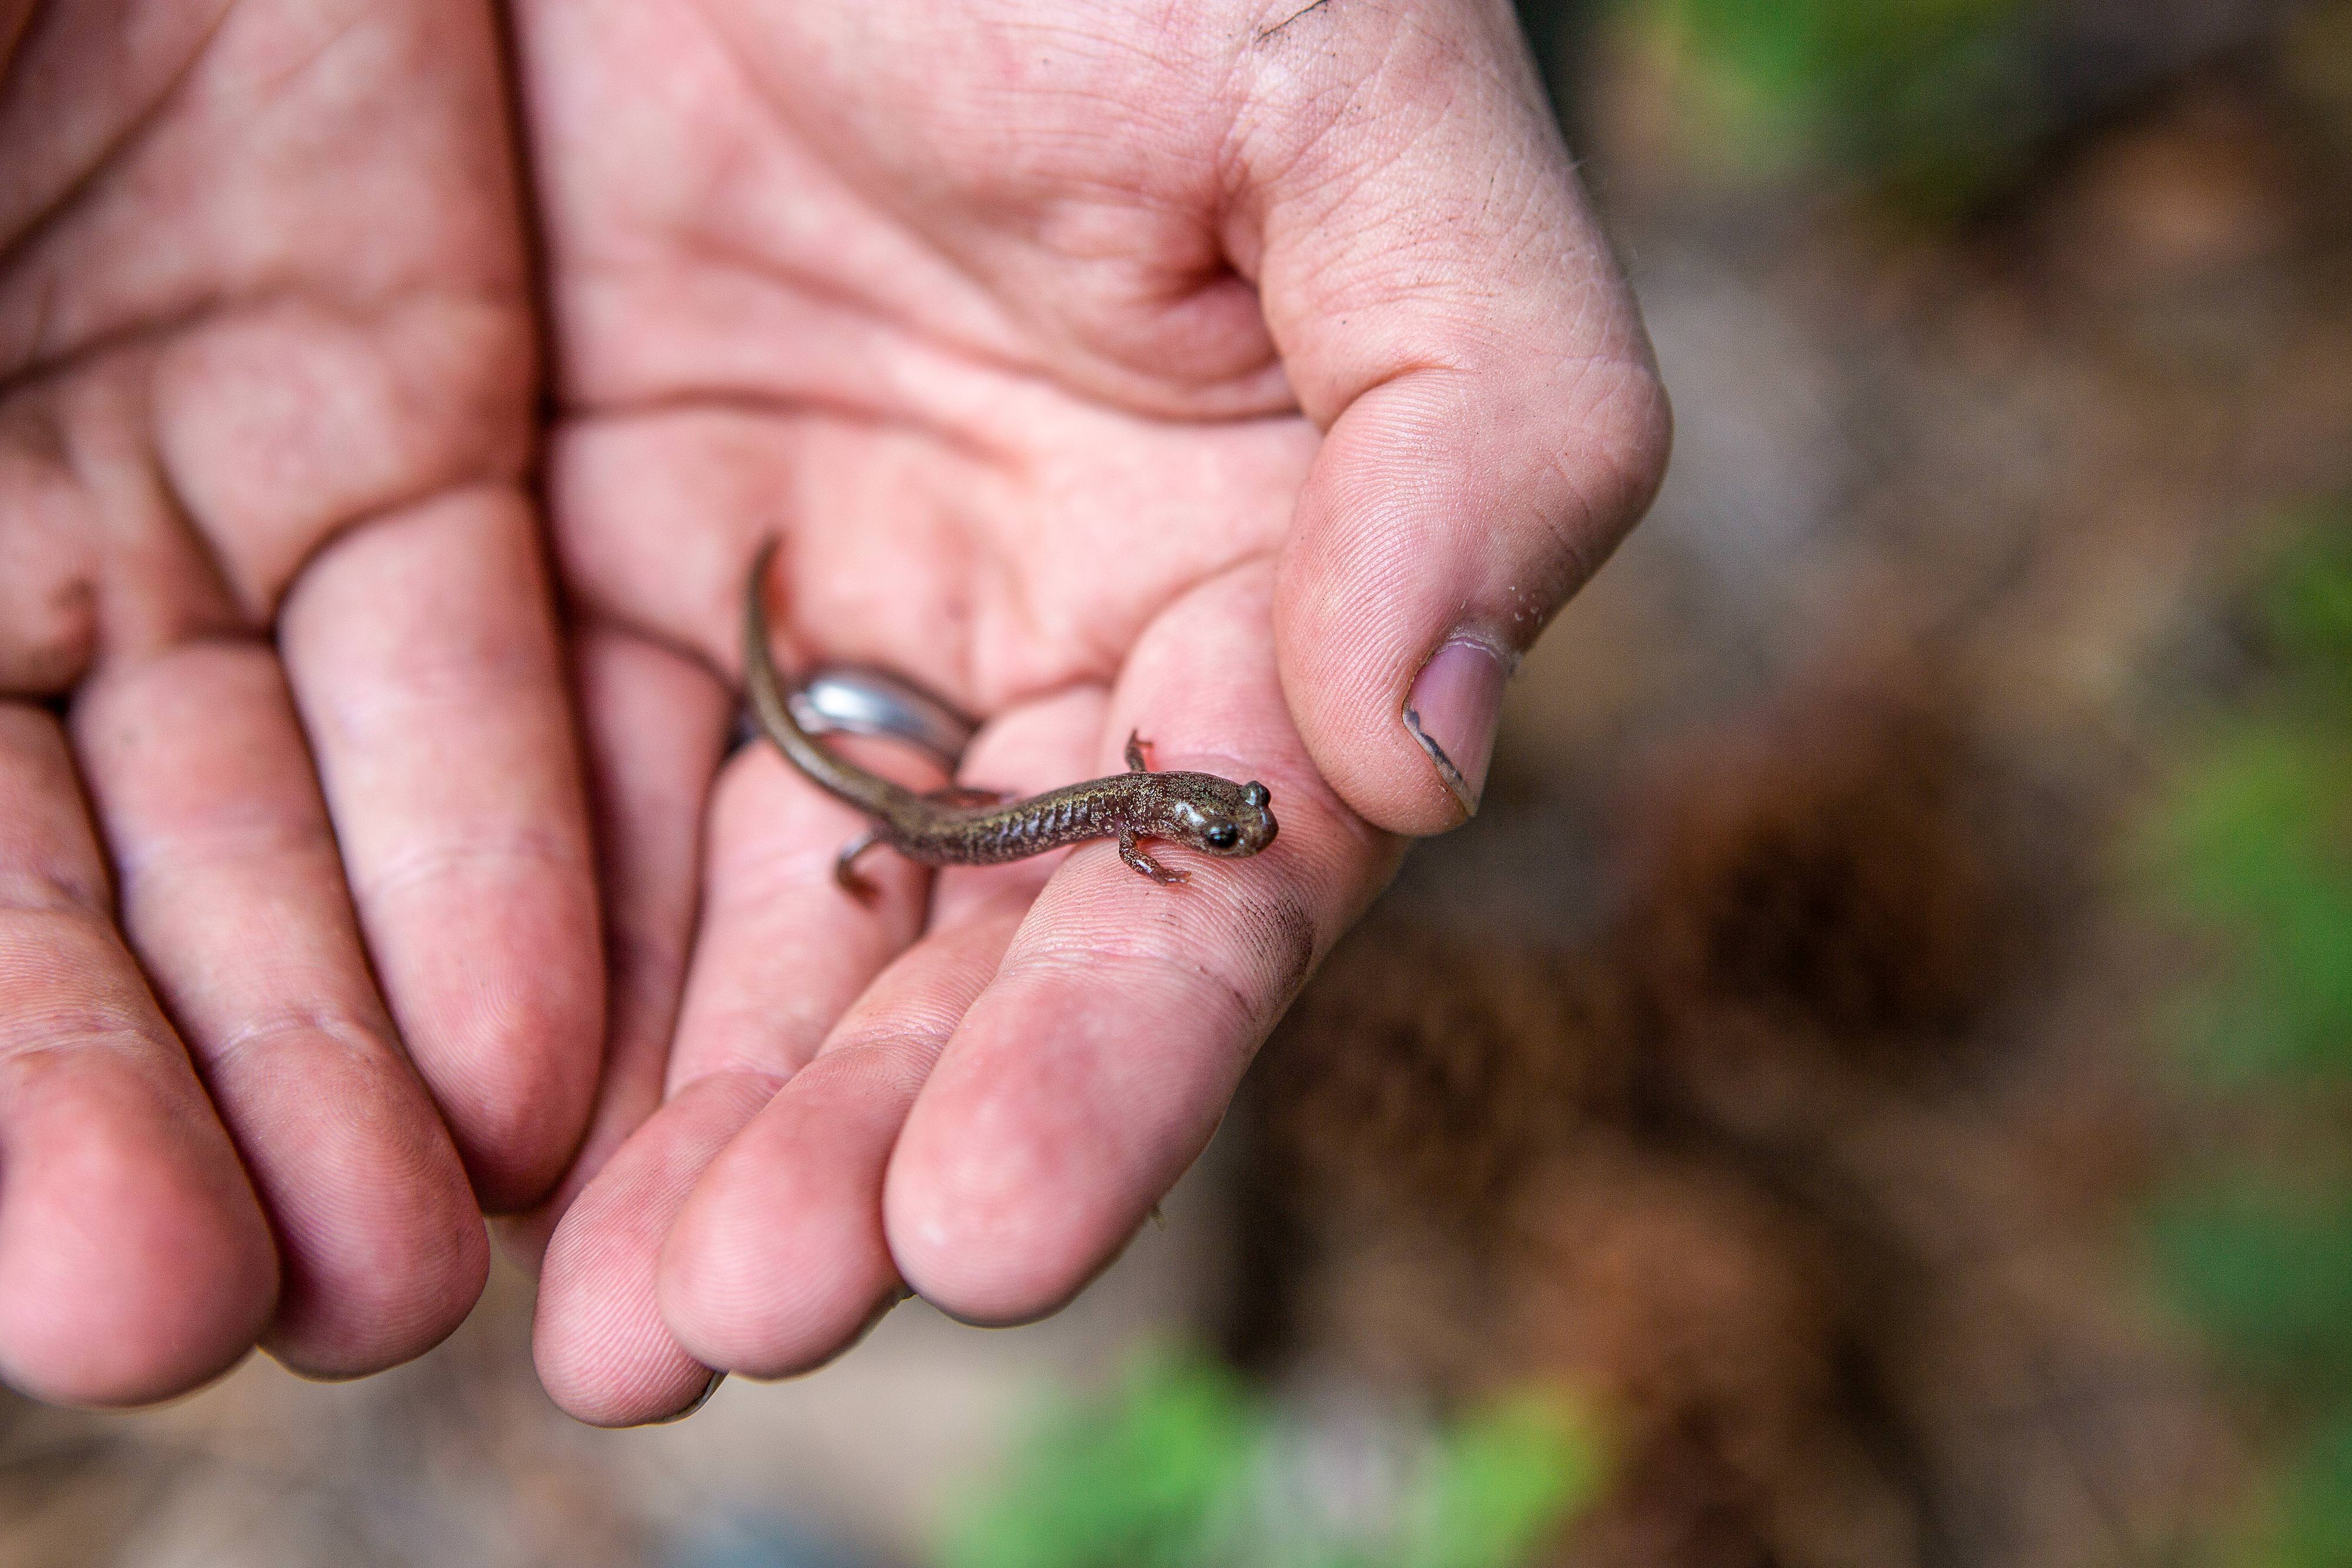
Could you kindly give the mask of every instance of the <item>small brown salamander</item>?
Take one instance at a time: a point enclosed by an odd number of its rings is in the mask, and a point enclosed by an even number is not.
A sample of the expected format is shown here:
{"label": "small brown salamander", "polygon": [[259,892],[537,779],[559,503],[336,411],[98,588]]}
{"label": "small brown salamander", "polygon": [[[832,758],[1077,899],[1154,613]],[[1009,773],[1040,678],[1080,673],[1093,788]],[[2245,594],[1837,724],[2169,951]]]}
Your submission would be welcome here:
{"label": "small brown salamander", "polygon": [[1165,839],[1224,859],[1254,855],[1273,842],[1278,831],[1266,787],[1197,772],[1149,770],[1140,737],[1130,734],[1126,751],[1129,773],[1060,788],[1023,800],[1006,801],[992,792],[955,788],[922,795],[838,758],[815,743],[791,713],[772,654],[762,590],[775,546],[772,540],[756,557],[747,588],[743,629],[746,685],[760,727],[795,767],[829,792],[874,819],[872,828],[843,848],[835,862],[836,879],[855,894],[866,890],[853,863],[868,847],[884,842],[919,864],[998,864],[1094,838],[1117,837],[1121,859],[1137,872],[1166,885],[1184,882],[1187,873],[1160,865],[1138,846],[1141,839]]}

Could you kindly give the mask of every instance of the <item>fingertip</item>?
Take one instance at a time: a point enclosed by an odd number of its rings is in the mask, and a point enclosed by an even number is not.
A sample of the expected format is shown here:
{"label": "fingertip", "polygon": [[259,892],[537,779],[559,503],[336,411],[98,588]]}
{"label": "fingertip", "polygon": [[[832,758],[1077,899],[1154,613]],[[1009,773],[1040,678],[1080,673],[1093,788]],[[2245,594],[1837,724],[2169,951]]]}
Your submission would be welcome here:
{"label": "fingertip", "polygon": [[490,983],[451,997],[435,1009],[444,1027],[427,1057],[434,1070],[427,1074],[482,1213],[499,1216],[525,1210],[554,1191],[585,1131],[595,1086],[593,1067],[601,1033],[601,1004],[582,986],[549,985],[509,994],[496,985],[496,977],[482,977]]}
{"label": "fingertip", "polygon": [[408,1362],[438,1345],[466,1320],[487,1285],[491,1257],[487,1228],[452,1160],[446,1176],[404,1180],[402,1173],[367,1166],[369,1194],[337,1193],[338,1223],[314,1233],[306,1247],[289,1257],[279,1309],[262,1342],[262,1348],[289,1370],[308,1378],[331,1382],[363,1376]]}
{"label": "fingertip", "polygon": [[545,1253],[532,1336],[533,1364],[544,1390],[558,1407],[583,1424],[605,1428],[628,1427],[668,1419],[704,1398],[716,1373],[678,1348],[653,1307],[649,1281],[651,1239],[612,1212],[612,1199],[627,1200],[625,1180],[611,1193],[600,1193],[594,1182],[555,1228]]}
{"label": "fingertip", "polygon": [[223,1137],[210,1136],[144,1079],[60,1055],[39,1066],[20,1058],[13,1064],[12,1118],[0,1190],[0,1377],[36,1398],[70,1406],[120,1406],[147,1404],[181,1395],[226,1372],[252,1348],[271,1314],[279,1289],[278,1264],[268,1226]]}
{"label": "fingertip", "polygon": [[[719,1202],[704,1218],[685,1218],[664,1249],[657,1276],[662,1318],[685,1351],[705,1364],[761,1380],[793,1377],[814,1371],[842,1354],[900,1298],[887,1254],[874,1260],[875,1249],[856,1228],[816,1220],[782,1226],[760,1246],[743,1247],[740,1206]],[[834,1249],[825,1267],[807,1267]]]}
{"label": "fingertip", "polygon": [[705,1078],[681,1092],[627,1139],[555,1224],[543,1256],[532,1339],[534,1362],[543,1387],[559,1407],[588,1425],[615,1428],[672,1418],[705,1396],[715,1371],[683,1350],[660,1317],[655,1278],[661,1242],[694,1180],[716,1153],[774,1092],[772,1082],[747,1073]]}
{"label": "fingertip", "polygon": [[970,1121],[935,1132],[913,1124],[888,1171],[882,1202],[891,1258],[908,1286],[947,1315],[978,1326],[1014,1327],[1049,1315],[1076,1297],[1140,1225],[1150,1203],[1128,1202],[1069,1174],[1073,1162],[1054,1152],[1044,1139],[1013,1128],[1020,1112],[982,1103],[956,1107]]}
{"label": "fingertip", "polygon": [[562,1343],[534,1341],[534,1364],[544,1390],[560,1410],[585,1426],[612,1430],[663,1424],[692,1413],[707,1401],[725,1374],[692,1363],[681,1354],[658,1365],[643,1362],[625,1368],[613,1367]]}
{"label": "fingertip", "polygon": [[[1039,1221],[1035,1205],[1012,1201],[981,1213],[948,1215],[924,1180],[912,1179],[902,1189],[908,1196],[886,1199],[893,1255],[910,1289],[947,1316],[970,1326],[994,1328],[1019,1327],[1049,1317],[1068,1304],[1112,1261],[1142,1224],[1142,1214],[1116,1232],[1118,1240],[1106,1249],[1095,1245],[1078,1252],[1069,1224]],[[1087,1224],[1087,1233],[1105,1228]]]}
{"label": "fingertip", "polygon": [[902,1238],[892,1249],[910,1289],[948,1318],[975,1328],[1009,1328],[1024,1326],[1052,1316],[1075,1299],[1114,1256],[1104,1258],[1095,1269],[975,1267],[971,1249],[1016,1232],[1001,1226],[941,1227],[927,1233],[922,1218],[909,1212],[919,1205],[905,1203],[894,1208],[893,1233]]}
{"label": "fingertip", "polygon": [[760,1378],[793,1376],[814,1370],[842,1353],[901,1298],[899,1280],[881,1232],[877,1198],[904,1098],[866,1093],[872,1057],[853,1051],[823,1057],[803,1070],[715,1161],[688,1199],[662,1249],[657,1281],[662,1316],[685,1350],[708,1365]]}
{"label": "fingertip", "polygon": [[534,1336],[533,1361],[543,1389],[561,1410],[581,1424],[604,1429],[620,1429],[664,1423],[691,1413],[706,1401],[724,1374],[695,1363],[681,1352],[653,1360],[614,1362],[600,1354],[600,1337],[590,1323],[584,1338]]}
{"label": "fingertip", "polygon": [[261,1341],[262,1349],[289,1370],[314,1381],[343,1381],[367,1376],[409,1362],[436,1347],[465,1322],[487,1286],[490,1257],[487,1233],[478,1214],[468,1228],[451,1228],[437,1246],[401,1268],[383,1270],[372,1287],[361,1275],[339,1277],[329,1307],[295,1313],[282,1312]]}

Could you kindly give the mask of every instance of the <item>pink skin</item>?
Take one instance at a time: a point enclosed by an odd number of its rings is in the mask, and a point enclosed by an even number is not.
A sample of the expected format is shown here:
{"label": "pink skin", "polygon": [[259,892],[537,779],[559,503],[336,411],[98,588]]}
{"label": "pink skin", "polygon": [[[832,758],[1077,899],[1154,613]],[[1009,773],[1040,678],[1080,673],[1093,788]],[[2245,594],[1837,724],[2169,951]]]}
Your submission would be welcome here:
{"label": "pink skin", "polygon": [[[542,0],[516,13],[559,354],[549,487],[559,560],[590,631],[583,699],[614,862],[612,922],[633,932],[602,1107],[545,1253],[536,1350],[550,1391],[583,1419],[632,1423],[686,1408],[718,1369],[784,1375],[838,1354],[908,1286],[969,1320],[1010,1322],[1052,1311],[1107,1263],[1207,1140],[1252,1053],[1310,967],[1392,872],[1400,840],[1459,822],[1465,809],[1401,716],[1419,669],[1451,637],[1523,647],[1644,505],[1664,458],[1665,415],[1633,309],[1592,230],[1505,5],[1288,7],[995,1],[852,5]],[[989,719],[963,776],[1017,794],[1116,771],[1130,728],[1153,737],[1156,765],[1265,781],[1283,825],[1266,853],[1232,863],[1169,852],[1191,883],[1154,887],[1100,843],[1009,867],[927,874],[880,851],[862,863],[884,895],[862,909],[832,884],[831,854],[862,825],[760,746],[719,764],[744,563],[780,532],[772,608],[787,664],[846,658],[900,669]],[[1430,728],[1483,768],[1481,681],[1443,673]]]}
{"label": "pink skin", "polygon": [[[462,0],[350,8],[130,1],[43,11],[0,0],[0,49],[46,68],[0,78],[0,1375],[54,1398],[126,1401],[176,1392],[260,1341],[302,1367],[356,1374],[415,1353],[463,1313],[481,1274],[473,1211],[553,1193],[512,1234],[544,1262],[536,1350],[551,1392],[586,1420],[641,1422],[688,1407],[718,1368],[782,1375],[837,1354],[908,1285],[980,1322],[1048,1312],[1103,1266],[1205,1142],[1257,1041],[1415,835],[1459,822],[1465,805],[1402,719],[1420,669],[1448,640],[1522,648],[1639,514],[1664,463],[1666,416],[1631,303],[1591,225],[1504,4],[1200,5],[520,0],[511,13],[559,414],[543,439],[556,564],[580,627],[569,664],[589,767],[583,809],[525,493],[532,339],[491,21]],[[870,908],[843,899],[830,862],[857,822],[761,747],[725,759],[742,569],[776,532],[782,653],[890,664],[989,718],[966,777],[1019,792],[1115,771],[1131,728],[1153,737],[1157,765],[1265,780],[1282,813],[1277,844],[1166,890],[1132,874],[1109,847],[934,877],[877,853]],[[1443,677],[1460,712],[1423,716],[1450,754],[1483,756],[1484,685]],[[593,817],[604,944],[586,873]],[[68,724],[23,699],[72,695]]]}
{"label": "pink skin", "polygon": [[489,1260],[478,1209],[540,1199],[570,1161],[591,1103],[603,1008],[592,855],[536,524],[523,485],[532,443],[534,335],[490,17],[463,0],[378,6],[135,0],[48,7],[0,1],[0,1374],[49,1400],[118,1405],[181,1393],[260,1343],[299,1370],[340,1377],[386,1367],[436,1343],[472,1306]]}

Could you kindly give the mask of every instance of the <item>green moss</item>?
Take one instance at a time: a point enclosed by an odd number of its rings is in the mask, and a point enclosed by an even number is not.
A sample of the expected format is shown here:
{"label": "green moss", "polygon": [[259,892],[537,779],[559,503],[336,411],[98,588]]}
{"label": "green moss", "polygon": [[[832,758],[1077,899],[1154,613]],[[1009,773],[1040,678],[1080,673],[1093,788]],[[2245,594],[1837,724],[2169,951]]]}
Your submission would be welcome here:
{"label": "green moss", "polygon": [[2188,755],[2141,838],[2142,868],[2160,897],[2214,954],[2210,967],[2183,978],[2170,1011],[2199,1081],[2264,1138],[2196,1169],[2154,1217],[2155,1250],[2172,1299],[2230,1365],[2262,1387],[2280,1426],[2267,1507],[2242,1530],[2229,1561],[2270,1568],[2352,1563],[2352,1129],[2343,1114],[2352,1074],[2352,506],[2338,506],[2314,517],[2301,544],[2284,553],[2255,599],[2258,652],[2268,664],[2264,677]]}
{"label": "green moss", "polygon": [[942,1559],[950,1568],[1516,1568],[1569,1522],[1598,1490],[1599,1449],[1572,1406],[1550,1396],[1526,1395],[1482,1410],[1434,1435],[1411,1471],[1391,1515],[1370,1520],[1328,1518],[1302,1485],[1301,1435],[1272,1404],[1216,1366],[1195,1357],[1150,1359],[1099,1401],[1068,1406],[1046,1417],[999,1486],[963,1511]]}
{"label": "green moss", "polygon": [[1423,1494],[1425,1502],[1414,1534],[1394,1560],[1405,1568],[1512,1568],[1596,1496],[1601,1478],[1597,1446],[1572,1409],[1555,1398],[1528,1396],[1485,1409],[1443,1439]]}
{"label": "green moss", "polygon": [[2041,127],[2030,8],[2018,0],[1801,0],[1781,5],[1753,5],[1736,0],[1625,0],[1620,20],[1634,32],[1664,42],[1713,127],[1712,142],[1738,152],[1751,172],[1769,173],[1790,165],[1827,163],[1887,184],[1916,204],[1938,208],[1963,207],[2001,183]]}
{"label": "green moss", "polygon": [[2352,1193],[2300,1191],[2240,1176],[2211,1178],[2162,1207],[2154,1225],[2157,1248],[2176,1300],[2240,1372],[2303,1399],[2352,1392]]}
{"label": "green moss", "polygon": [[945,1554],[949,1568],[1176,1568],[1207,1560],[1263,1439],[1263,1418],[1235,1379],[1203,1361],[1167,1358],[1141,1364],[1106,1401],[1067,1408],[1049,1417],[1032,1439],[1008,1488],[971,1510]]}

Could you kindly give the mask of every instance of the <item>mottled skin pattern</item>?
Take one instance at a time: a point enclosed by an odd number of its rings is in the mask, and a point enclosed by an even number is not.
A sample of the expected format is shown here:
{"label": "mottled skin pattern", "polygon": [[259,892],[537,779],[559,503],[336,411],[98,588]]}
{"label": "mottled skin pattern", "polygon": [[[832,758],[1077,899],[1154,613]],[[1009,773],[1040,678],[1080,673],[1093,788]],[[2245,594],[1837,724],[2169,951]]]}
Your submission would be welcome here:
{"label": "mottled skin pattern", "polygon": [[844,848],[836,862],[836,878],[855,894],[866,890],[853,866],[856,857],[877,842],[927,866],[998,864],[1095,838],[1117,837],[1121,858],[1129,867],[1162,884],[1181,883],[1187,873],[1163,866],[1139,849],[1141,839],[1165,839],[1221,858],[1246,858],[1272,844],[1278,831],[1266,787],[1197,772],[1149,770],[1139,736],[1130,735],[1126,750],[1128,773],[1067,786],[1011,803],[990,793],[957,788],[922,795],[846,762],[822,748],[793,717],[772,657],[761,590],[775,546],[771,541],[753,562],[746,591],[744,653],[747,688],[761,728],[796,767],[825,789],[873,818],[873,828]]}

